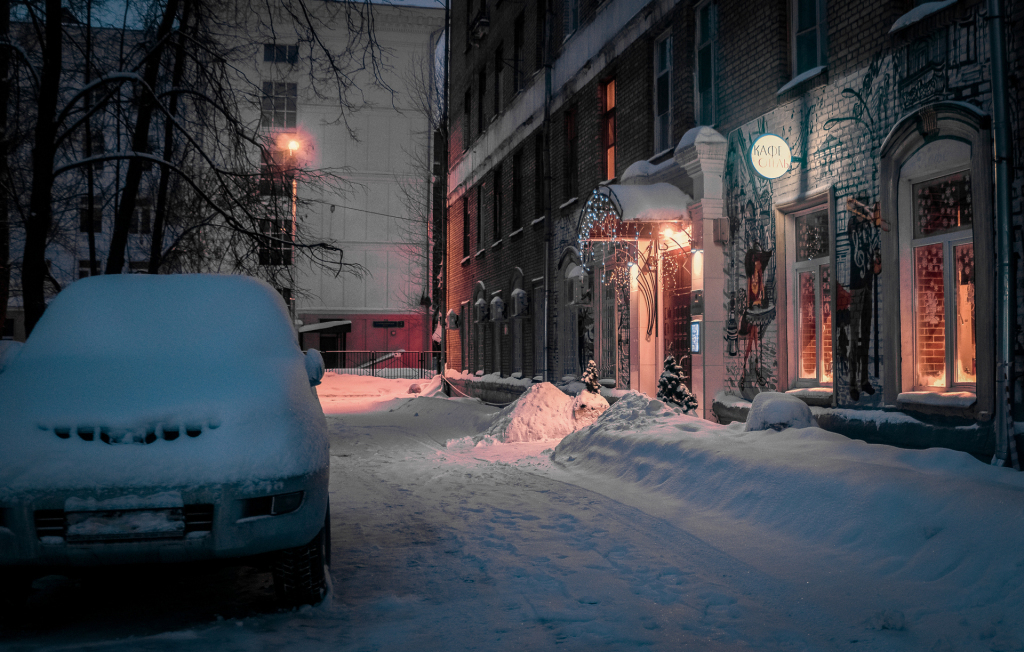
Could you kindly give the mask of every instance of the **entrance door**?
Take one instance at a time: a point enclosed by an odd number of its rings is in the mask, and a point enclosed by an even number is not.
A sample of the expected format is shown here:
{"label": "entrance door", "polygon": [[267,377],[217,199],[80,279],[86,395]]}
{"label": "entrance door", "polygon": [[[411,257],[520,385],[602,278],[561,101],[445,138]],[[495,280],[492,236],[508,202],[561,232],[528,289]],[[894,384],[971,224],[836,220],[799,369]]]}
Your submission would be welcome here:
{"label": "entrance door", "polygon": [[663,300],[664,356],[672,355],[683,369],[683,381],[688,388],[692,389],[691,375],[692,371],[690,337],[691,255],[680,249],[675,249],[666,253],[663,259]]}

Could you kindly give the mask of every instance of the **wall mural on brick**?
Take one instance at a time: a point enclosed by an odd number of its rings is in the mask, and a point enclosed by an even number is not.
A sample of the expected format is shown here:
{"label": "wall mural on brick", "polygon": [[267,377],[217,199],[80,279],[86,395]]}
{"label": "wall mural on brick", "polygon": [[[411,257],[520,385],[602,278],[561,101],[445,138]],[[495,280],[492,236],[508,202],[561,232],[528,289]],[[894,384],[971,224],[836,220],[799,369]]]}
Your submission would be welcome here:
{"label": "wall mural on brick", "polygon": [[730,247],[726,257],[727,293],[725,300],[728,311],[726,334],[726,383],[731,390],[749,400],[760,391],[771,391],[778,388],[776,302],[775,278],[776,262],[774,254],[775,228],[772,207],[772,184],[751,172],[747,155],[751,140],[760,134],[768,132],[766,121],[762,119],[750,133],[739,130],[730,135],[726,172],[727,190],[726,211],[730,226]]}

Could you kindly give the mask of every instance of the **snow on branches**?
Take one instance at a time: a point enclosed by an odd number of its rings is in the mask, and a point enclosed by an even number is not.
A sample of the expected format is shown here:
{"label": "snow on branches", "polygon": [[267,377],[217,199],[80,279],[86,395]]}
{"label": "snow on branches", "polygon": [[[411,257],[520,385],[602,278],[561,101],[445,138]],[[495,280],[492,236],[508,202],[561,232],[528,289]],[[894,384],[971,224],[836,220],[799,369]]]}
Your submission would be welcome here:
{"label": "snow on branches", "polygon": [[667,355],[664,362],[664,370],[659,380],[659,386],[657,397],[669,403],[680,406],[688,413],[694,414],[699,402],[682,381],[681,376],[683,370],[672,355]]}

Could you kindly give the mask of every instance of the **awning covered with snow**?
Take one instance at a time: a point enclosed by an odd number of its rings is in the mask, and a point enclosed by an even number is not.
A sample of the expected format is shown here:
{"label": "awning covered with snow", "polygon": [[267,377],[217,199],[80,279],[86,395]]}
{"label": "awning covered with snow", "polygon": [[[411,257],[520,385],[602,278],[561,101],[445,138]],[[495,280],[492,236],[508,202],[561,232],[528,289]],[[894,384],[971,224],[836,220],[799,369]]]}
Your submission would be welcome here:
{"label": "awning covered with snow", "polygon": [[352,322],[349,320],[335,320],[306,325],[299,327],[298,332],[303,333],[319,331],[346,326],[350,327]]}
{"label": "awning covered with snow", "polygon": [[648,185],[626,185],[616,184],[597,187],[595,194],[607,195],[618,208],[619,216],[622,221],[663,222],[689,220],[688,206],[694,201],[685,192],[668,183],[656,183]]}

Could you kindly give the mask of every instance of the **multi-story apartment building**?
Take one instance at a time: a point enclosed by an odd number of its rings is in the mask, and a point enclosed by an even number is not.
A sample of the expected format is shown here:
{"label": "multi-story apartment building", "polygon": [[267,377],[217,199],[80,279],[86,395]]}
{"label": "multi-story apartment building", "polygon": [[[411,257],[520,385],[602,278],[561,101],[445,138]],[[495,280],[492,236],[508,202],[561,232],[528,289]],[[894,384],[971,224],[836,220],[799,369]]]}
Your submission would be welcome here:
{"label": "multi-story apartment building", "polygon": [[1001,374],[1014,368],[1021,321],[1014,314],[1016,232],[1021,229],[1021,73],[1023,9],[1018,2],[967,0],[840,3],[823,0],[740,1],[547,0],[523,5],[480,0],[456,4],[452,14],[449,282],[449,368],[561,380],[594,358],[606,385],[653,394],[666,356],[680,359],[705,419],[744,419],[751,399],[761,391],[787,391],[820,408],[819,423],[834,430],[910,447],[945,446],[1006,460],[1013,455],[1011,408],[1002,402]]}

